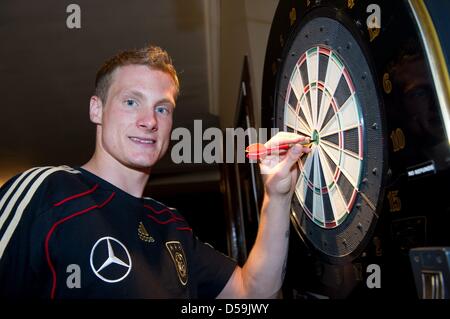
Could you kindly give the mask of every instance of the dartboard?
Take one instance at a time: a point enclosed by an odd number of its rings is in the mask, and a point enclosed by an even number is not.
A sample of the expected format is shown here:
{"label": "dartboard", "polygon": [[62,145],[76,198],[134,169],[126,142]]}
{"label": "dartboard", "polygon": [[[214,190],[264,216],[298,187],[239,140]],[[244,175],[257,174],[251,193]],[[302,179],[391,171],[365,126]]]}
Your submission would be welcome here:
{"label": "dartboard", "polygon": [[384,153],[383,152],[382,123],[380,111],[380,101],[374,81],[370,63],[365,57],[363,45],[358,41],[358,35],[346,25],[345,20],[336,18],[326,9],[318,9],[317,14],[305,19],[297,27],[284,50],[277,79],[274,108],[275,126],[282,130],[293,132],[310,137],[313,142],[311,153],[304,155],[298,163],[299,174],[292,205],[292,220],[299,234],[304,238],[328,260],[339,263],[347,260],[361,251],[377,219],[377,206],[382,179]]}
{"label": "dartboard", "polygon": [[311,154],[299,161],[300,177],[296,186],[295,194],[305,213],[315,224],[326,229],[338,226],[344,221],[353,208],[359,187],[362,173],[363,152],[362,141],[363,123],[361,115],[361,110],[351,77],[338,54],[331,49],[322,46],[318,46],[310,49],[301,56],[293,70],[288,86],[284,109],[284,127],[286,131],[291,131],[311,137],[313,141]]}

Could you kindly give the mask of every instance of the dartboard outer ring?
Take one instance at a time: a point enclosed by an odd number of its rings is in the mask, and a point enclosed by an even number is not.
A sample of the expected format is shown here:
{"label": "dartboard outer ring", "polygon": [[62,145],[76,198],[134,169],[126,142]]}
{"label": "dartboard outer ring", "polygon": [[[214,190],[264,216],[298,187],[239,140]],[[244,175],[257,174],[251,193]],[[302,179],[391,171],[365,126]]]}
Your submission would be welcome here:
{"label": "dartboard outer ring", "polygon": [[362,165],[358,179],[356,196],[349,207],[348,215],[335,227],[321,227],[307,214],[296,196],[293,196],[291,220],[299,236],[325,260],[337,264],[349,262],[358,256],[365,247],[371,236],[375,227],[378,217],[380,202],[382,198],[383,180],[385,169],[385,149],[384,128],[382,110],[382,103],[378,93],[371,61],[363,42],[353,24],[337,11],[331,8],[322,7],[309,11],[295,28],[285,45],[281,58],[281,64],[277,72],[274,98],[273,121],[273,126],[284,129],[284,115],[287,96],[287,90],[293,69],[305,52],[313,48],[325,48],[333,51],[343,62],[351,78],[358,99],[361,124],[362,158]]}

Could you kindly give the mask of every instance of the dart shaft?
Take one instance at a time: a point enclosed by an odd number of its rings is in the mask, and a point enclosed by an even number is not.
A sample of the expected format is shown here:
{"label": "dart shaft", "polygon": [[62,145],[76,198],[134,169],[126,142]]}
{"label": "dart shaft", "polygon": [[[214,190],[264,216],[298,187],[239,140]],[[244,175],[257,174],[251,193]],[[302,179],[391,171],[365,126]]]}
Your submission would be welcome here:
{"label": "dart shaft", "polygon": [[282,144],[275,147],[269,148],[266,149],[266,152],[270,153],[270,152],[278,150],[286,150],[295,145],[298,144],[305,146],[311,146],[309,145],[316,141],[315,140],[311,140],[307,141],[303,141],[298,143],[290,144]]}
{"label": "dart shaft", "polygon": [[[308,142],[306,141],[290,144],[282,144],[275,147],[269,148],[267,148],[263,147],[254,152],[248,152],[246,155],[247,158],[256,160],[261,159],[264,155],[269,155],[273,152],[275,152],[287,150],[291,147],[297,144],[301,144],[303,146],[310,147],[313,142],[315,142],[315,140],[309,140]],[[303,153],[302,156],[305,154],[307,153]]]}

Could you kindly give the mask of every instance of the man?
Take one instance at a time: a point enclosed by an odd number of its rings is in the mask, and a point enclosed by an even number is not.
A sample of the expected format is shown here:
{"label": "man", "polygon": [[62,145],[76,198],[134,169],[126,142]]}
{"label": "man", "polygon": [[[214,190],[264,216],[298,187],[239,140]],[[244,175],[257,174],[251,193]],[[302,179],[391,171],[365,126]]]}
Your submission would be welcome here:
{"label": "man", "polygon": [[[97,127],[95,153],[83,167],[55,167],[33,168],[11,179],[0,189],[0,296],[34,296],[50,298],[262,298],[275,296],[283,281],[283,264],[287,253],[290,203],[297,175],[295,164],[302,153],[310,150],[299,145],[293,146],[287,154],[280,157],[268,157],[262,160],[261,167],[265,172],[265,194],[257,239],[245,265],[241,268],[233,261],[197,239],[181,215],[175,210],[142,195],[154,165],[164,154],[168,148],[176,99],[179,89],[176,72],[166,52],[157,47],[151,46],[143,49],[123,52],[106,62],[97,73],[95,94],[90,101],[90,119]],[[271,147],[285,143],[295,143],[305,140],[302,136],[286,133],[277,135],[266,144]]]}

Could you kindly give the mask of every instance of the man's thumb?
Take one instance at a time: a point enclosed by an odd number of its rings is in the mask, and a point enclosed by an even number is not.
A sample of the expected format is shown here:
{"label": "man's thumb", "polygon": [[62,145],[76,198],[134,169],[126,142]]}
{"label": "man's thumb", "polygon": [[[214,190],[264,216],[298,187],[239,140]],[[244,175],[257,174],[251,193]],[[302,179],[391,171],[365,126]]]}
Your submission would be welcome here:
{"label": "man's thumb", "polygon": [[302,147],[299,145],[293,145],[289,150],[284,160],[280,163],[282,167],[283,173],[287,175],[291,169],[294,164],[298,161],[302,153]]}
{"label": "man's thumb", "polygon": [[296,162],[298,160],[302,153],[302,147],[299,145],[295,145],[293,146],[292,146],[289,152],[289,158],[293,161],[291,162]]}

